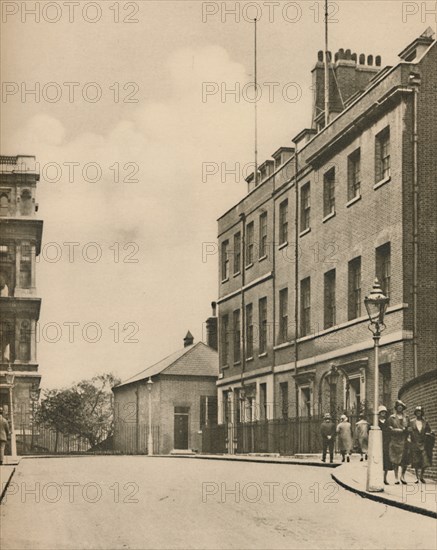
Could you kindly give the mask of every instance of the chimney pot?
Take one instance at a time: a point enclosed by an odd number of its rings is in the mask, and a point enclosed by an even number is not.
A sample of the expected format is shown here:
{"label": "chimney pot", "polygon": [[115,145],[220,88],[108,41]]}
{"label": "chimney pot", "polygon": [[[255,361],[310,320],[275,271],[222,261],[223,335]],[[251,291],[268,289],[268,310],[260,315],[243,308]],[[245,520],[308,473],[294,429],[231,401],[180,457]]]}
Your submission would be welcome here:
{"label": "chimney pot", "polygon": [[370,66],[374,65],[373,64],[373,55],[368,55],[367,60],[367,64]]}
{"label": "chimney pot", "polygon": [[319,62],[323,62],[324,57],[323,52],[322,50],[319,50],[317,56],[318,56],[318,60]]}
{"label": "chimney pot", "polygon": [[212,312],[212,316],[215,317],[216,317],[216,312],[217,304],[214,300],[212,303],[211,301]]}
{"label": "chimney pot", "polygon": [[360,54],[359,59],[359,63],[360,65],[364,65],[365,63],[365,54],[361,53],[363,54]]}
{"label": "chimney pot", "polygon": [[336,52],[334,58],[335,62],[337,62],[339,58],[339,52]]}
{"label": "chimney pot", "polygon": [[348,48],[345,52],[345,59],[350,60],[351,58],[351,50],[349,49]]}
{"label": "chimney pot", "polygon": [[379,54],[377,57],[376,55],[375,62],[376,66],[380,67],[381,65],[381,57]]}
{"label": "chimney pot", "polygon": [[352,61],[354,61],[356,64],[357,60],[357,55],[356,53],[352,53],[351,57]]}
{"label": "chimney pot", "polygon": [[184,347],[187,347],[193,344],[194,342],[194,338],[190,331],[188,331],[183,341],[184,343]]}

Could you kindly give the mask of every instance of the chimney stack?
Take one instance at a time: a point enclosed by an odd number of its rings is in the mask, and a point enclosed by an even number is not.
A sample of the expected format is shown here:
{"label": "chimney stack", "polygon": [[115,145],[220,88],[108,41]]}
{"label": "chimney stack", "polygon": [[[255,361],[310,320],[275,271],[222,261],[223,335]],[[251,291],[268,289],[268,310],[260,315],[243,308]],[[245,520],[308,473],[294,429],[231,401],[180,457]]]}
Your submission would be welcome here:
{"label": "chimney stack", "polygon": [[207,344],[208,346],[217,351],[218,349],[218,319],[216,315],[216,309],[217,305],[215,301],[211,303],[212,311],[212,316],[206,320]]}
{"label": "chimney stack", "polygon": [[[330,77],[329,82],[329,95],[330,111],[334,116],[343,110],[348,100],[357,93],[365,89],[369,82],[381,69],[381,56],[365,55],[364,53],[358,54],[349,49],[340,48],[333,56],[328,52]],[[315,95],[312,128],[318,130],[324,127],[324,73],[325,69],[323,61],[324,57],[323,52],[319,50],[316,64],[312,71],[313,77],[313,87]]]}
{"label": "chimney stack", "polygon": [[194,338],[190,331],[188,331],[183,341],[184,341],[184,347],[187,347],[194,344]]}

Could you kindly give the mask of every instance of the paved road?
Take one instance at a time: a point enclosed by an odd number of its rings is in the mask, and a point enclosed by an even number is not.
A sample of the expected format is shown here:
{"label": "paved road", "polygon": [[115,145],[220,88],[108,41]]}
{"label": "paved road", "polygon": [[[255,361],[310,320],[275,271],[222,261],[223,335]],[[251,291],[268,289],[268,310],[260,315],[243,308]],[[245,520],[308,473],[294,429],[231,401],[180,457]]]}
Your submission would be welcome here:
{"label": "paved road", "polygon": [[73,457],[22,460],[13,479],[6,502],[1,507],[1,549],[158,549],[162,548],[243,549],[384,549],[436,549],[436,520],[364,499],[337,486],[332,480],[328,469],[292,465],[245,463],[179,458],[149,457]]}

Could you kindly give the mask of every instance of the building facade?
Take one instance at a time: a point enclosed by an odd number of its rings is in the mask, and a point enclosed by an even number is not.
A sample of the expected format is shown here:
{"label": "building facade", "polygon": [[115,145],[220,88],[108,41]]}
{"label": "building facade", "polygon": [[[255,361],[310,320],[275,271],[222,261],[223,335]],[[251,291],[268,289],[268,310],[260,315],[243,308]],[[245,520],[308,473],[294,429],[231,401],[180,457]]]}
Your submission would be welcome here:
{"label": "building facade", "polygon": [[15,430],[17,435],[18,451],[20,451],[20,434],[28,435],[31,429],[32,409],[37,398],[41,377],[38,371],[37,353],[37,324],[40,312],[41,300],[37,295],[36,284],[36,258],[40,254],[43,223],[37,216],[36,188],[39,177],[34,156],[0,156],[0,345],[1,360],[0,403],[8,417],[10,417],[10,388],[6,383],[5,374],[10,366],[15,376],[12,396]]}
{"label": "building facade", "polygon": [[[364,301],[376,277],[390,300],[380,347],[380,399],[390,410],[401,387],[414,378],[436,369],[437,346],[436,229],[435,200],[436,196],[437,46],[430,28],[401,52],[398,65],[382,68],[380,57],[357,55],[340,49],[330,63],[329,119],[325,126],[323,52],[319,54],[313,73],[314,104],[312,124],[293,139],[293,147],[282,147],[259,167],[258,177],[248,176],[248,195],[218,219],[219,259],[219,374],[218,389],[219,423],[315,417],[332,408],[333,394],[337,409],[351,414],[373,408],[374,352]],[[335,364],[336,380],[330,375]]]}
{"label": "building facade", "polygon": [[201,342],[195,344],[192,336],[189,332],[184,340],[184,347],[166,358],[113,388],[114,398],[114,451],[137,454],[149,452],[149,433],[152,433],[153,454],[168,454],[172,452],[202,451],[202,429],[209,424],[217,424],[217,399],[216,384],[218,373],[218,359],[216,349]]}

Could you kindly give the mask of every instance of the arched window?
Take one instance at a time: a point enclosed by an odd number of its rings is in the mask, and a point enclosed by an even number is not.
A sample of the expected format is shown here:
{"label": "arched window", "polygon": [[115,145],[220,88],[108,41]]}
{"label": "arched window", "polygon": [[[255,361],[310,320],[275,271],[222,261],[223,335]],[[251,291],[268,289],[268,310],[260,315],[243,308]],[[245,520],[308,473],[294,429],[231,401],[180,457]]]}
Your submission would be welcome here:
{"label": "arched window", "polygon": [[20,211],[22,216],[27,216],[31,215],[32,211],[32,197],[30,192],[28,189],[24,189],[21,194],[20,207]]}
{"label": "arched window", "polygon": [[24,362],[30,361],[30,349],[31,333],[30,322],[26,320],[22,322],[20,328],[20,360]]}
{"label": "arched window", "polygon": [[5,217],[9,215],[9,197],[7,193],[3,193],[1,194],[0,195],[0,216]]}
{"label": "arched window", "polygon": [[[0,343],[1,361],[2,363],[13,362],[14,359],[13,354],[14,331],[11,323],[7,321],[0,322]],[[9,346],[9,357],[7,354],[8,344]]]}

